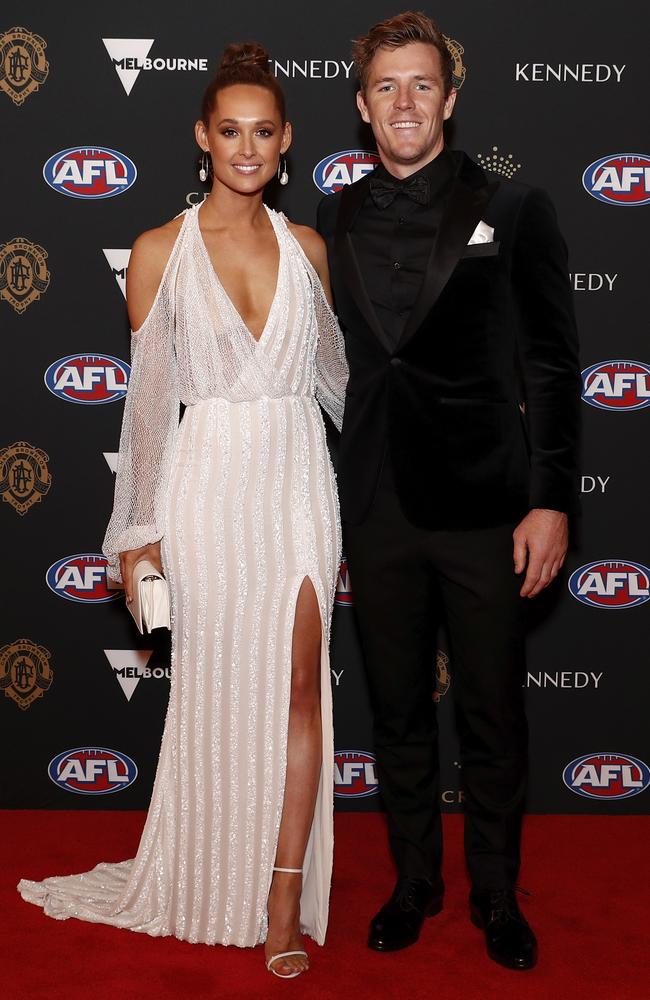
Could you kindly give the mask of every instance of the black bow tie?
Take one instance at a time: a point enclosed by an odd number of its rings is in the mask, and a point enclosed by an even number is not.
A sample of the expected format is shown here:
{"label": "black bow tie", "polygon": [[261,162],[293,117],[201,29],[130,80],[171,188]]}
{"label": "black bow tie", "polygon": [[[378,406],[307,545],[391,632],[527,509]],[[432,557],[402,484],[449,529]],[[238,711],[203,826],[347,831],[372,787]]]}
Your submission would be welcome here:
{"label": "black bow tie", "polygon": [[370,194],[376,206],[380,209],[388,207],[394,200],[397,194],[403,194],[422,205],[428,205],[430,198],[429,180],[421,175],[414,175],[404,181],[390,177],[377,176],[373,174],[370,178]]}

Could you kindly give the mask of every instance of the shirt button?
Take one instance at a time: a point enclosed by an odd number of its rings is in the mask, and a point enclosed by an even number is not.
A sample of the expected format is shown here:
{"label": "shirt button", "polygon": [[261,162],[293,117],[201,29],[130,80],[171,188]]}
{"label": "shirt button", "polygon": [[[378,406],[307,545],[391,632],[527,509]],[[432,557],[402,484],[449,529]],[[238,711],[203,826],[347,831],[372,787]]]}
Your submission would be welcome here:
{"label": "shirt button", "polygon": [[393,265],[394,269],[399,270],[401,266],[401,265],[399,261],[395,261]]}
{"label": "shirt button", "polygon": [[401,366],[402,362],[402,360],[398,357],[392,357],[390,362],[391,366],[396,367],[397,367]]}
{"label": "shirt button", "polygon": [[404,217],[399,217],[398,222],[399,225],[404,225],[406,221]]}

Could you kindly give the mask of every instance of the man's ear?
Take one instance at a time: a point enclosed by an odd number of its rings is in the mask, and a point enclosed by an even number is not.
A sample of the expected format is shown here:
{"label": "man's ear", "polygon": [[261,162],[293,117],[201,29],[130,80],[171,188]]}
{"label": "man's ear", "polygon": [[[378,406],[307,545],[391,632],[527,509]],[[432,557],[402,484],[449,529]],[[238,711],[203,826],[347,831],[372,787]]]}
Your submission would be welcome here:
{"label": "man's ear", "polygon": [[370,120],[367,107],[365,102],[365,98],[363,90],[359,90],[356,95],[357,106],[363,121],[368,124],[370,124]]}
{"label": "man's ear", "polygon": [[455,104],[458,92],[457,90],[452,88],[445,101],[443,112],[443,117],[445,121],[451,117]]}

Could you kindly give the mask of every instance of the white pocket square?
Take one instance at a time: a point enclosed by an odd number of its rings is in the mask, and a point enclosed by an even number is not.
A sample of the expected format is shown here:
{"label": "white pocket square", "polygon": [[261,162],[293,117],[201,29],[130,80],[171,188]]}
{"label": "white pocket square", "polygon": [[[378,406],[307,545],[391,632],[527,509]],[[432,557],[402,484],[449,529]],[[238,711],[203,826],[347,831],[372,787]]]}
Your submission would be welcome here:
{"label": "white pocket square", "polygon": [[494,234],[494,228],[481,221],[477,226],[469,240],[467,245],[486,243],[493,242]]}

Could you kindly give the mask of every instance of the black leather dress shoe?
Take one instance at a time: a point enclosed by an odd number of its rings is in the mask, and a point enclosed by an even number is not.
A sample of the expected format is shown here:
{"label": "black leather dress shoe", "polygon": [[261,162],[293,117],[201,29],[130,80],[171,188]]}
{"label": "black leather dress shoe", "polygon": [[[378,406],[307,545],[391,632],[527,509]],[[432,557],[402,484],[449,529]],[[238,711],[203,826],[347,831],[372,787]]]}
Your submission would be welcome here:
{"label": "black leather dress shoe", "polygon": [[425,917],[437,915],[442,909],[444,887],[441,882],[432,885],[427,879],[399,878],[392,895],[388,901],[371,921],[368,942],[369,947],[378,951],[394,951],[413,945],[418,939]]}
{"label": "black leather dress shoe", "polygon": [[470,909],[472,922],[485,933],[488,954],[491,959],[508,968],[516,970],[525,970],[533,968],[537,961],[537,943],[534,933],[521,913],[513,889],[498,889],[483,891],[472,890],[470,894]]}

